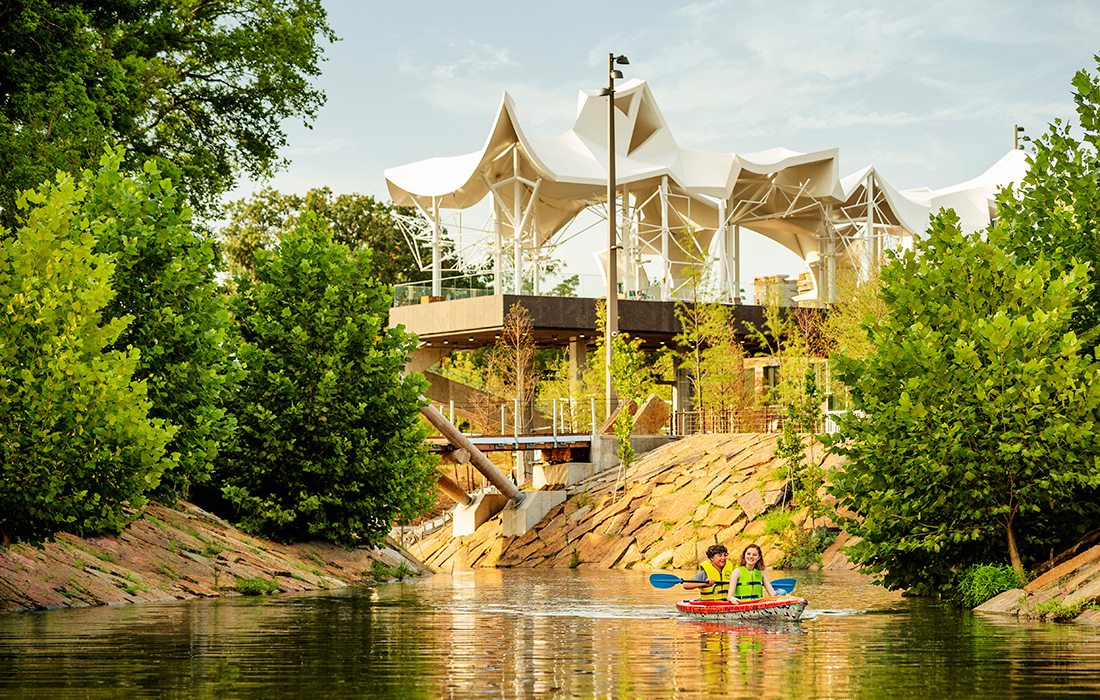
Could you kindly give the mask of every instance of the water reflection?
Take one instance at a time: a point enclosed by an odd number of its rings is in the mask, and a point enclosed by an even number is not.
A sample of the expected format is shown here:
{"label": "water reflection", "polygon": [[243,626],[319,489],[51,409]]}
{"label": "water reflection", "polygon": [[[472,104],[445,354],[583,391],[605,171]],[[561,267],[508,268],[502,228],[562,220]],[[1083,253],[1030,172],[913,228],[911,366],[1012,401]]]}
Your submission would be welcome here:
{"label": "water reflection", "polygon": [[1083,695],[1100,692],[1100,629],[1075,625],[1018,624],[900,598],[848,575],[799,575],[799,592],[812,602],[802,623],[743,624],[703,623],[679,617],[672,605],[680,593],[649,588],[644,575],[628,572],[487,570],[342,592],[62,611],[0,617],[0,696],[18,697],[110,695],[188,697],[238,696],[505,697],[905,697]]}

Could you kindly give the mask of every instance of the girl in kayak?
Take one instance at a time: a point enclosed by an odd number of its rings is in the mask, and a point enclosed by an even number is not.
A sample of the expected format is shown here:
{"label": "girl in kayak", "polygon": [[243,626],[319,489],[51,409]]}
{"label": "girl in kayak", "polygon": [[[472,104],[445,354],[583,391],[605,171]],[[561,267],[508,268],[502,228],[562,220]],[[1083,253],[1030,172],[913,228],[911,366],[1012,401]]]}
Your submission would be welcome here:
{"label": "girl in kayak", "polygon": [[729,601],[736,602],[763,598],[765,589],[770,597],[774,597],[775,593],[770,584],[764,575],[764,563],[760,547],[754,543],[745,548],[741,556],[740,565],[733,569],[729,581]]}

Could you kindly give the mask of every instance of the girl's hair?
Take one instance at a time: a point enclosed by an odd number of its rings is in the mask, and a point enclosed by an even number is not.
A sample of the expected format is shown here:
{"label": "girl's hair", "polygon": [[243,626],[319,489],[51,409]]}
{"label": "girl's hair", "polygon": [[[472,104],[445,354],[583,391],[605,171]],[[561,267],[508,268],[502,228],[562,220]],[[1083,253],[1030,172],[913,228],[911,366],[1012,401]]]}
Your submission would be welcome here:
{"label": "girl's hair", "polygon": [[754,567],[755,569],[764,570],[765,566],[761,548],[755,543],[746,547],[741,556],[740,565],[746,566],[746,562],[745,555],[749,549],[756,549],[759,557]]}

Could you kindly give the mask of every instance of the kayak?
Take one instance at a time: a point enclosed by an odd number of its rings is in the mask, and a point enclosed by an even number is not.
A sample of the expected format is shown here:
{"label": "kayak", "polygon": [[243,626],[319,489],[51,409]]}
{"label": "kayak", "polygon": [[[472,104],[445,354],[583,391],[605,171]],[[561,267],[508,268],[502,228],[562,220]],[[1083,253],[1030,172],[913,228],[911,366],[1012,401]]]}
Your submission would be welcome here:
{"label": "kayak", "polygon": [[807,605],[806,599],[786,595],[732,603],[724,600],[683,600],[676,604],[677,610],[695,619],[708,620],[798,620]]}

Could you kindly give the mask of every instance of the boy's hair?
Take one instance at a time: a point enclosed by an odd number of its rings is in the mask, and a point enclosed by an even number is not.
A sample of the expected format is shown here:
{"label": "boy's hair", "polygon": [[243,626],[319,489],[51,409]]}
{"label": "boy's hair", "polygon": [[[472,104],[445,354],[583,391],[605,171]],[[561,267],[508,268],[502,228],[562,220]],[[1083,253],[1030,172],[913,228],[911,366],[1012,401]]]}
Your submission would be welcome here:
{"label": "boy's hair", "polygon": [[706,556],[709,560],[712,557],[717,554],[729,554],[727,549],[724,545],[716,544],[709,547],[706,551]]}

